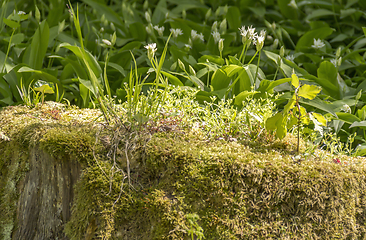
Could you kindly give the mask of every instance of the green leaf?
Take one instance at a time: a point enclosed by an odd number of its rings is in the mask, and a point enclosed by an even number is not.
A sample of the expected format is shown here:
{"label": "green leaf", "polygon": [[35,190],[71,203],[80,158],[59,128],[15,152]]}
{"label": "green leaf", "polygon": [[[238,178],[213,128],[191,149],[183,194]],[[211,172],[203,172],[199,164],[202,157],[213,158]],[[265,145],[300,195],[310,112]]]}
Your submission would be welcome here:
{"label": "green leaf", "polygon": [[327,122],[326,119],[323,117],[324,116],[318,113],[312,112],[311,114],[313,115],[322,126],[326,126],[327,124]]}
{"label": "green leaf", "polygon": [[25,51],[23,58],[23,62],[29,66],[34,69],[42,69],[43,61],[47,51],[49,39],[49,28],[48,24],[45,19],[39,26],[34,34],[32,38],[31,44],[29,45]]}
{"label": "green leaf", "polygon": [[3,22],[8,26],[11,28],[15,29],[19,27],[20,25],[20,23],[18,22],[13,21],[9,19],[3,18]]}
{"label": "green leaf", "polygon": [[161,71],[161,72],[164,76],[168,78],[168,79],[171,83],[172,84],[176,86],[184,86],[184,84],[179,80],[180,79],[176,77],[171,74],[164,71]]}
{"label": "green leaf", "polygon": [[241,15],[240,11],[237,7],[233,6],[232,6],[228,8],[228,11],[226,15],[226,18],[228,22],[229,28],[230,29],[237,31],[237,29],[241,27]]}
{"label": "green leaf", "polygon": [[361,120],[356,116],[352,114],[348,113],[340,112],[338,112],[336,113],[339,119],[340,120],[341,120],[349,124],[353,124],[355,122],[360,122]]}
{"label": "green leaf", "polygon": [[211,80],[211,84],[214,89],[215,90],[219,90],[228,87],[228,86],[230,83],[230,78],[228,78],[226,74],[222,69],[217,69],[212,76]]}
{"label": "green leaf", "polygon": [[294,72],[291,76],[291,81],[292,87],[293,85],[296,90],[299,86],[299,79],[295,73]]}
{"label": "green leaf", "polygon": [[334,110],[333,109],[332,105],[318,98],[316,98],[312,100],[311,101],[306,99],[300,99],[299,103],[303,104],[316,108],[322,111],[324,111],[331,114],[335,117],[337,116]]}
{"label": "green leaf", "polygon": [[316,96],[321,90],[318,86],[313,85],[309,85],[305,84],[306,85],[301,86],[298,92],[298,96],[311,100],[315,98]]}
{"label": "green leaf", "polygon": [[47,84],[45,84],[41,86],[34,89],[36,91],[38,91],[42,93],[53,94],[54,92],[54,90]]}
{"label": "green leaf", "polygon": [[350,127],[348,128],[358,127],[364,129],[366,129],[366,121],[359,121],[361,122],[356,122],[352,123]]}
{"label": "green leaf", "polygon": [[293,96],[288,102],[285,106],[283,111],[285,112],[283,113],[287,113],[285,114],[289,113],[290,110],[293,109],[294,105],[295,106],[296,101],[296,97],[294,94]]}
{"label": "green leaf", "polygon": [[334,12],[323,8],[319,8],[321,9],[316,9],[311,11],[311,12],[306,18],[306,20],[310,20],[314,18],[319,18],[329,16],[331,16],[335,14]]}
{"label": "green leaf", "polygon": [[245,99],[256,94],[257,93],[259,92],[256,91],[244,91],[242,92],[236,96],[235,97],[235,105],[241,106],[243,101],[245,101]]}
{"label": "green leaf", "polygon": [[296,50],[299,51],[305,51],[313,45],[314,41],[314,39],[324,39],[333,33],[334,29],[333,29],[329,27],[323,27],[317,29],[306,32],[298,41],[296,46]]}
{"label": "green leaf", "polygon": [[95,89],[91,81],[90,80],[86,80],[79,78],[78,78],[81,84],[87,88],[88,90],[94,94],[94,96],[97,96],[98,89],[96,87]]}
{"label": "green leaf", "polygon": [[271,117],[266,120],[265,127],[267,131],[271,131],[276,130],[277,126],[277,124],[276,124],[279,120],[283,118],[282,113],[283,112],[278,112],[278,113]]}

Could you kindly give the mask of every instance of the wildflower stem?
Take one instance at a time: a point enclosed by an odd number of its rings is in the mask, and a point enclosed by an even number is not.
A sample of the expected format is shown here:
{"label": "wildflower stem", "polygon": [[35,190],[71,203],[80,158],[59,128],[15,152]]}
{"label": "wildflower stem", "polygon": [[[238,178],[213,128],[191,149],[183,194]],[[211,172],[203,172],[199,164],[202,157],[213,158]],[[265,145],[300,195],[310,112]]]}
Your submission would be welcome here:
{"label": "wildflower stem", "polygon": [[251,64],[251,63],[254,59],[258,53],[258,51],[256,51],[256,53],[254,55],[248,63],[248,65]]}
{"label": "wildflower stem", "polygon": [[258,72],[260,59],[261,53],[261,51],[259,51],[259,55],[258,59],[256,72],[254,80],[255,83],[257,78]]}

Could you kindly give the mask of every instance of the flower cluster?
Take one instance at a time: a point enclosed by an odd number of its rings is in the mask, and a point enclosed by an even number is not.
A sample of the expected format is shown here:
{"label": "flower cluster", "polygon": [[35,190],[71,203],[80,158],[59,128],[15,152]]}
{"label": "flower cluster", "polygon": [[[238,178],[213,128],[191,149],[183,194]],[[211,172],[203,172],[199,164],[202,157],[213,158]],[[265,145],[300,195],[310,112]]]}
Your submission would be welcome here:
{"label": "flower cluster", "polygon": [[170,30],[172,33],[174,38],[177,38],[178,36],[183,34],[183,31],[181,29],[177,28],[178,29],[171,28]]}
{"label": "flower cluster", "polygon": [[160,27],[157,25],[155,26],[154,27],[154,28],[158,33],[159,36],[162,37],[165,29],[164,26]]}
{"label": "flower cluster", "polygon": [[146,50],[147,48],[148,54],[148,58],[151,60],[154,56],[155,52],[157,51],[156,44],[157,43],[152,43],[145,46]]}
{"label": "flower cluster", "polygon": [[202,40],[200,41],[204,42],[204,37],[202,33],[198,34],[196,30],[191,30],[191,37],[192,41],[196,40],[197,39]]}
{"label": "flower cluster", "polygon": [[314,43],[311,47],[315,49],[319,49],[325,46],[324,42],[320,39],[315,39],[314,37]]}
{"label": "flower cluster", "polygon": [[243,27],[239,28],[240,34],[242,36],[242,40],[243,44],[248,45],[246,44],[250,45],[253,41],[254,46],[255,44],[256,46],[257,51],[259,51],[263,48],[264,42],[266,35],[266,31],[264,30],[261,31],[259,35],[258,34],[252,26],[245,28],[245,26],[241,26]]}

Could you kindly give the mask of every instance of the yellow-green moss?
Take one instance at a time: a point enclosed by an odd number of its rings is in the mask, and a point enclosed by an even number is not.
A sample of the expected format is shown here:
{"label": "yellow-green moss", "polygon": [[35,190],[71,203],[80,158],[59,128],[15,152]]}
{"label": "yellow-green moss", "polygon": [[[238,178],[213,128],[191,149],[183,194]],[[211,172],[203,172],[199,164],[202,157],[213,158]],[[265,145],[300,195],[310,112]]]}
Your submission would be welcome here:
{"label": "yellow-green moss", "polygon": [[[51,106],[45,105],[41,109],[28,111],[25,107],[8,108],[0,112],[0,120],[7,123],[0,130],[14,142],[0,141],[0,154],[5,153],[6,158],[0,160],[1,173],[0,183],[4,183],[10,179],[20,180],[21,175],[8,170],[17,167],[16,162],[6,152],[17,142],[18,154],[24,154],[28,147],[37,145],[58,159],[71,156],[82,163],[84,168],[80,181],[76,185],[76,195],[70,221],[67,223],[65,232],[70,239],[191,239],[188,231],[193,229],[188,217],[194,212],[201,218],[197,221],[196,232],[201,226],[206,239],[366,239],[366,186],[365,179],[366,171],[363,158],[356,159],[337,156],[343,164],[338,164],[333,161],[334,156],[322,151],[317,150],[311,158],[298,161],[294,159],[295,139],[290,136],[282,141],[264,141],[259,145],[242,142],[213,141],[205,139],[203,134],[198,132],[160,133],[153,135],[145,148],[136,148],[140,152],[134,152],[134,156],[142,156],[131,170],[131,178],[127,179],[126,159],[106,157],[109,146],[94,143],[98,125],[92,121],[79,121],[74,113],[70,116],[67,111],[80,111],[76,109],[69,110],[63,106]],[[15,188],[0,188],[1,204],[8,207],[0,210],[12,217],[0,219],[5,224],[1,231],[9,231],[13,228],[14,204],[16,197],[11,190]],[[22,157],[17,160],[23,172],[26,170],[26,158]],[[60,116],[49,115],[55,108],[60,112]],[[13,120],[15,129],[7,125]],[[121,141],[120,147],[125,147]]]}
{"label": "yellow-green moss", "polygon": [[[191,213],[197,213],[200,218],[198,223],[203,229],[206,239],[340,239],[350,239],[365,235],[366,186],[364,178],[366,172],[363,164],[354,164],[342,165],[334,163],[331,158],[315,158],[298,162],[293,160],[292,155],[282,149],[273,148],[265,152],[258,151],[240,143],[220,141],[208,142],[198,138],[168,134],[156,134],[150,141],[146,149],[147,158],[141,161],[141,167],[133,173],[137,182],[131,190],[126,184],[119,200],[112,209],[111,202],[118,198],[122,175],[114,179],[111,192],[107,197],[106,193],[109,189],[109,181],[98,167],[89,168],[78,185],[78,200],[84,204],[75,205],[71,221],[68,226],[68,235],[76,239],[85,236],[88,227],[96,221],[95,232],[100,237],[106,233],[105,227],[109,221],[113,223],[113,231],[108,231],[112,239],[189,239],[188,231],[190,227],[186,217]],[[85,225],[82,229],[77,229],[79,222]],[[103,217],[104,212],[109,212],[109,218]],[[109,165],[103,170],[108,174]],[[93,203],[87,202],[88,195]],[[87,219],[80,217],[89,214]],[[87,208],[91,204],[92,210]]]}

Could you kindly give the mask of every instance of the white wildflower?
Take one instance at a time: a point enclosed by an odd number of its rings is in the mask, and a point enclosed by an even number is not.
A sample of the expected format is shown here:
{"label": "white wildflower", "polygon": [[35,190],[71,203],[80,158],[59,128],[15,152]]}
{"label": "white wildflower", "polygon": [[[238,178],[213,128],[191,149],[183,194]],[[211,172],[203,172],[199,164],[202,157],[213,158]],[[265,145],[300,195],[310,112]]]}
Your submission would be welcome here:
{"label": "white wildflower", "polygon": [[288,55],[287,54],[286,59],[292,62],[294,62],[295,57],[293,56],[295,55]]}
{"label": "white wildflower", "polygon": [[179,28],[175,29],[171,28],[170,30],[172,33],[174,38],[177,38],[178,36],[183,34],[183,31],[180,29]]}
{"label": "white wildflower", "polygon": [[341,109],[341,111],[348,113],[351,113],[351,109],[349,105],[345,104],[344,104]]}
{"label": "white wildflower", "polygon": [[148,54],[148,58],[151,60],[154,56],[155,52],[157,51],[156,44],[157,43],[152,43],[145,46],[146,50],[147,48]]}
{"label": "white wildflower", "polygon": [[337,66],[337,59],[331,59],[330,61],[336,68]]}
{"label": "white wildflower", "polygon": [[263,48],[265,37],[265,30],[262,35],[262,33],[262,31],[260,36],[256,36],[258,37],[254,40],[254,45],[256,45],[256,50],[259,51]]}
{"label": "white wildflower", "polygon": [[18,15],[25,15],[27,14],[23,11],[18,11]]}
{"label": "white wildflower", "polygon": [[291,0],[289,4],[287,5],[295,9],[298,9],[298,7],[295,0]]}
{"label": "white wildflower", "polygon": [[191,37],[193,41],[197,39],[201,39],[199,40],[204,41],[204,37],[202,33],[198,34],[196,30],[191,30]]}
{"label": "white wildflower", "polygon": [[112,44],[109,40],[105,39],[102,39],[102,41],[105,45],[110,46],[112,46]]}
{"label": "white wildflower", "polygon": [[220,41],[221,37],[220,33],[216,31],[214,32],[212,32],[212,35],[216,44],[217,43]]}
{"label": "white wildflower", "polygon": [[[242,36],[242,40],[243,44],[247,43],[247,41],[255,41],[257,38],[258,37],[256,31],[255,33],[255,28],[254,28],[251,26],[246,29],[245,30],[245,26],[241,26],[243,27],[239,28],[241,36]],[[250,45],[250,42],[249,43]]]}
{"label": "white wildflower", "polygon": [[315,49],[319,49],[325,46],[324,41],[323,43],[321,39],[317,39],[317,41],[314,37],[314,44],[311,46]]}
{"label": "white wildflower", "polygon": [[160,27],[157,25],[155,26],[154,27],[154,28],[158,33],[159,36],[162,37],[165,29],[164,26]]}

